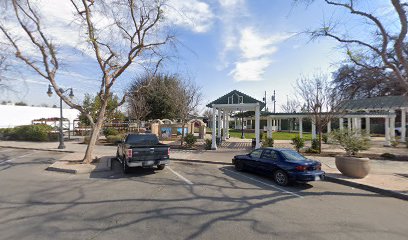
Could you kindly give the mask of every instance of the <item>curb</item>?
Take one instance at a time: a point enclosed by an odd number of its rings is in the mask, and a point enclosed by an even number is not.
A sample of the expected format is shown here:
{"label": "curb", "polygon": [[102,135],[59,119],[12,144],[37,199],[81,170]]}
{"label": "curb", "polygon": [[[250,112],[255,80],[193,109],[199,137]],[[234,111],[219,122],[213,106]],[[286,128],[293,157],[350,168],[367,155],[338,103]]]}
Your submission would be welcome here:
{"label": "curb", "polygon": [[372,192],[385,196],[397,198],[403,200],[408,201],[408,195],[398,192],[390,190],[388,190],[372,186],[362,184],[349,181],[346,180],[333,177],[326,174],[325,179],[327,181],[352,187]]}
{"label": "curb", "polygon": [[232,163],[220,162],[213,161],[201,160],[182,159],[172,158],[171,158],[168,160],[175,161],[185,162],[194,163],[202,163],[209,164],[226,165],[233,165]]}
{"label": "curb", "polygon": [[48,149],[35,148],[25,147],[8,146],[0,146],[1,148],[5,148],[20,149],[34,150],[43,151],[57,152],[70,153],[76,153],[75,151],[67,150]]}
{"label": "curb", "polygon": [[73,174],[77,174],[77,170],[69,169],[58,168],[52,167],[47,167],[45,170],[49,171],[58,172]]}

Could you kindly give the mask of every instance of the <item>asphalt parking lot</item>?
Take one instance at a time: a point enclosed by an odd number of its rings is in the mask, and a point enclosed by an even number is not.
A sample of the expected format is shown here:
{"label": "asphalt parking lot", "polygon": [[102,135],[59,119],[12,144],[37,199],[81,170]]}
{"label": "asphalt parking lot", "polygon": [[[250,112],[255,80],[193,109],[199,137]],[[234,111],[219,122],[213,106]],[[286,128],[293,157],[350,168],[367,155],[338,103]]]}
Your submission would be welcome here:
{"label": "asphalt parking lot", "polygon": [[62,157],[65,153],[0,148],[0,239],[407,239],[408,202],[328,182],[313,182],[309,184],[299,184],[289,187],[277,187],[270,178],[249,173],[237,173],[233,167],[214,164],[199,164],[172,161],[170,168],[161,171],[146,169],[134,169],[131,174],[123,175],[118,163],[113,161],[113,171],[78,175],[50,172],[43,170],[52,162]]}

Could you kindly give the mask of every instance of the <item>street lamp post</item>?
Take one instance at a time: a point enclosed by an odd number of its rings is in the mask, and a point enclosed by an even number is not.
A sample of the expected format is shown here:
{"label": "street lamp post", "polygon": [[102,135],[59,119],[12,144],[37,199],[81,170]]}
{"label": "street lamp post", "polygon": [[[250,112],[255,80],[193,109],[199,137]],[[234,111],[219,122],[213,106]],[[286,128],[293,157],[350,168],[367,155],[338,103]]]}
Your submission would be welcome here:
{"label": "street lamp post", "polygon": [[[62,97],[60,97],[60,113],[59,132],[59,144],[58,149],[65,149],[64,141],[63,126],[63,117],[62,102]],[[65,89],[60,88],[59,90],[61,93],[62,94],[66,93],[68,90],[70,91],[69,96],[72,99],[74,97],[73,90],[72,88],[68,88],[64,90]],[[49,85],[47,93],[48,96],[51,97],[53,93],[52,90],[51,85]]]}

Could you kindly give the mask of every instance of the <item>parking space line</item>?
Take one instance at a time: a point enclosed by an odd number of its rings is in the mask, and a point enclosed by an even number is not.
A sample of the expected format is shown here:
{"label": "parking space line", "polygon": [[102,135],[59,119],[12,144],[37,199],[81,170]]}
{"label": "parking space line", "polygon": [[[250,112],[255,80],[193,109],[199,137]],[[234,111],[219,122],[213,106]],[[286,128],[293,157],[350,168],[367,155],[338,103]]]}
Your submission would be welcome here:
{"label": "parking space line", "polygon": [[171,168],[167,166],[166,168],[168,168],[171,172],[184,181],[188,184],[191,185],[193,185],[193,183],[189,180],[177,172],[175,171]]}
{"label": "parking space line", "polygon": [[32,152],[24,155],[19,156],[6,160],[1,161],[0,164],[11,162],[17,159],[23,158],[23,157],[31,155],[37,152],[35,151]]}
{"label": "parking space line", "polygon": [[304,197],[300,195],[286,190],[284,189],[273,185],[259,180],[245,175],[232,170],[226,169],[224,168],[223,170],[230,172],[245,178],[249,179],[258,183],[260,183],[264,185],[278,190],[285,193],[301,198],[303,198]]}

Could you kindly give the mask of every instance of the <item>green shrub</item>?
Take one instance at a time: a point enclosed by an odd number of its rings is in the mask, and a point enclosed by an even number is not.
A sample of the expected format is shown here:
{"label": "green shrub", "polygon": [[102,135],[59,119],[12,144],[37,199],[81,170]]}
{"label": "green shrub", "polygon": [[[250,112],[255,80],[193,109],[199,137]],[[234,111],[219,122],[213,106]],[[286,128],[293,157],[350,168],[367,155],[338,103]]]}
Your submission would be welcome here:
{"label": "green shrub", "polygon": [[113,128],[107,128],[103,129],[103,134],[105,137],[110,136],[115,136],[119,134],[119,131],[117,129]]}
{"label": "green shrub", "polygon": [[399,145],[399,141],[395,140],[396,141],[391,141],[391,146],[395,148]]}
{"label": "green shrub", "polygon": [[292,138],[292,140],[291,144],[294,145],[297,151],[298,153],[300,149],[304,147],[304,141],[305,143],[304,139],[299,136],[295,136],[297,137]]}
{"label": "green shrub", "polygon": [[305,152],[306,153],[319,153],[319,151],[315,149],[311,148],[307,148]]}
{"label": "green shrub", "polygon": [[260,141],[262,141],[264,136],[264,132],[260,131],[259,136]]}
{"label": "green shrub", "polygon": [[83,140],[84,145],[85,144],[88,144],[90,141],[90,136],[85,136]]}
{"label": "green shrub", "polygon": [[317,151],[318,153],[320,148],[319,140],[317,139],[312,139],[311,148],[312,149]]}
{"label": "green shrub", "polygon": [[197,138],[192,134],[191,133],[187,134],[184,138],[184,140],[186,144],[188,147],[192,147],[197,141]]}
{"label": "green shrub", "polygon": [[357,131],[344,129],[345,130],[336,130],[331,133],[332,139],[339,143],[343,148],[346,152],[347,155],[355,155],[360,151],[369,149],[370,145],[370,141],[368,137],[362,133],[359,133],[355,132]]}
{"label": "green shrub", "polygon": [[110,135],[106,136],[106,139],[108,143],[115,144],[120,141],[122,141],[123,137],[123,135],[121,134],[117,134],[119,135]]}
{"label": "green shrub", "polygon": [[9,139],[13,140],[34,141],[49,141],[49,136],[50,132],[54,129],[50,126],[45,124],[37,124],[35,125],[26,125],[18,126],[12,129],[12,130],[9,134]]}
{"label": "green shrub", "polygon": [[329,141],[329,137],[328,134],[323,134],[322,136],[322,140],[326,145]]}
{"label": "green shrub", "polygon": [[272,138],[266,138],[268,139],[264,139],[266,140],[262,142],[262,146],[265,147],[273,147],[274,143],[274,139]]}
{"label": "green shrub", "polygon": [[204,146],[205,150],[211,150],[212,148],[212,140],[210,139],[205,139],[205,143]]}
{"label": "green shrub", "polygon": [[397,157],[393,154],[389,153],[384,153],[380,155],[382,157],[386,159],[394,159]]}

